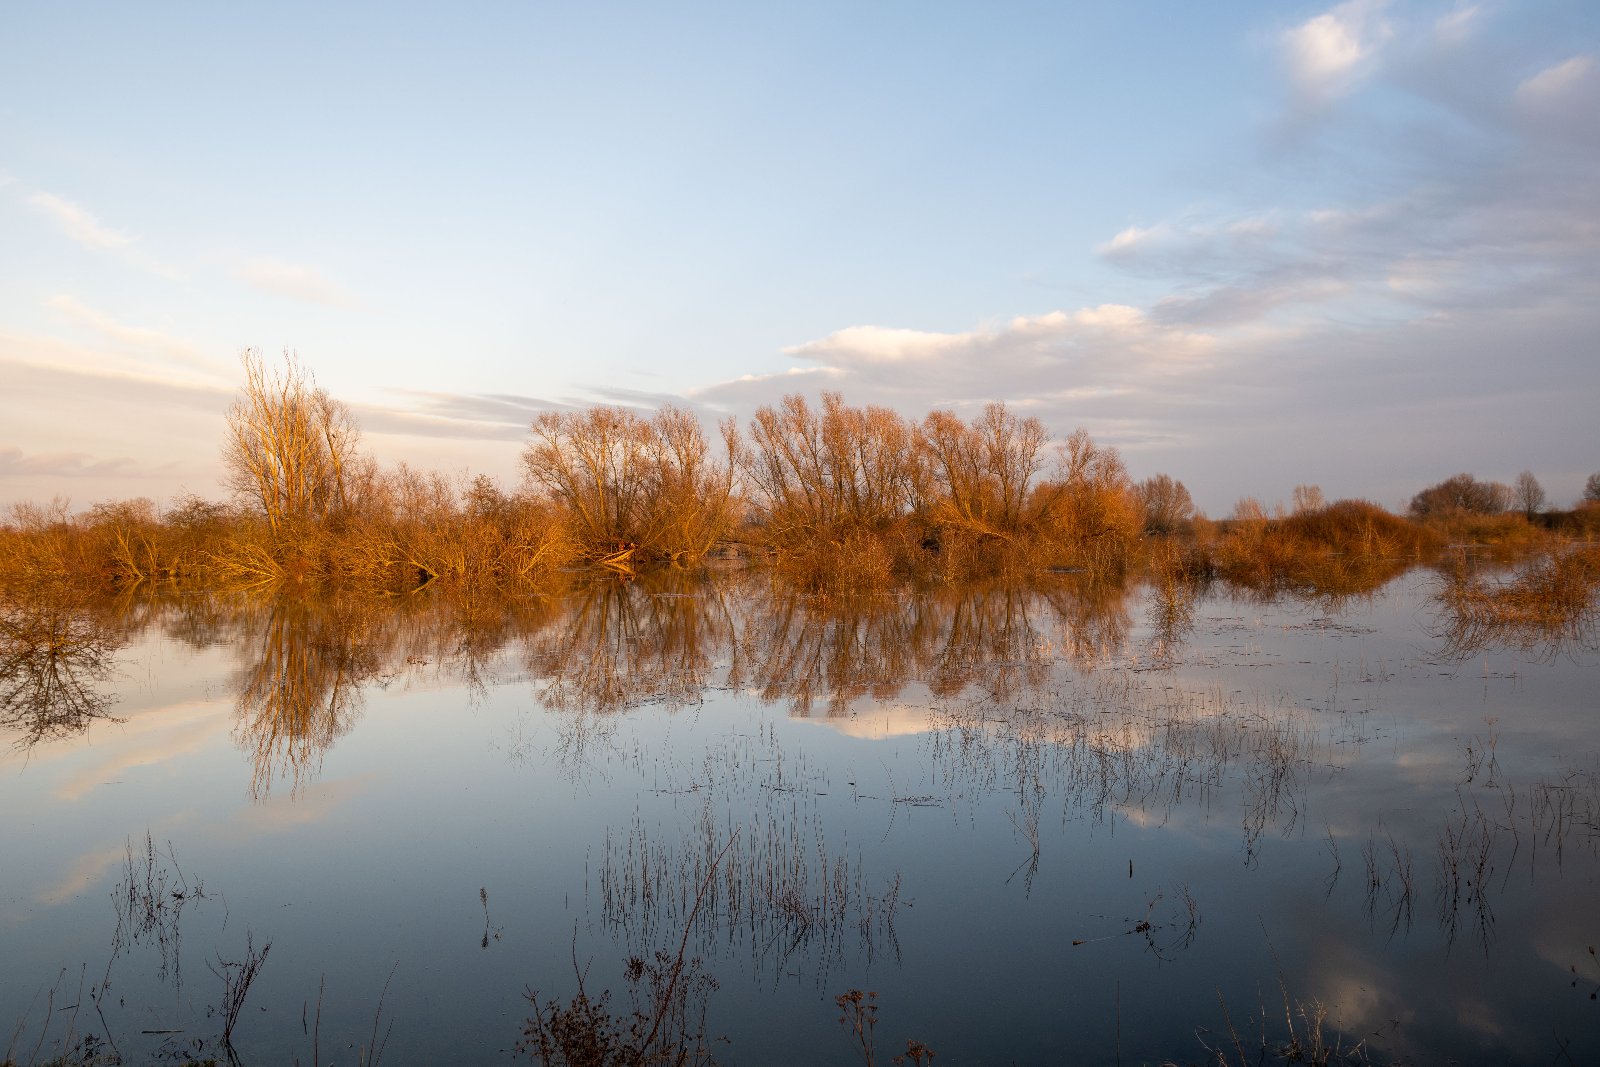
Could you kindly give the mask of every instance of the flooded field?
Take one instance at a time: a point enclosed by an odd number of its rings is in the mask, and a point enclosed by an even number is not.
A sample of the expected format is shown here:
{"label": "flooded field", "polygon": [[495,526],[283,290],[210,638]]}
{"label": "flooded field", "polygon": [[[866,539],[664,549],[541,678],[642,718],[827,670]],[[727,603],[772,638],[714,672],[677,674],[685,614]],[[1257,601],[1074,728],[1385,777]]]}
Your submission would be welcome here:
{"label": "flooded field", "polygon": [[1439,571],[1415,570],[1369,596],[1279,598],[1138,583],[1110,590],[1063,577],[1028,588],[994,586],[828,602],[791,596],[758,573],[592,585],[506,604],[418,594],[397,602],[210,594],[14,604],[5,611],[0,772],[0,1025],[19,1064],[71,1051],[133,1062],[223,1054],[225,1036],[245,1064],[494,1062],[536,1053],[579,1022],[737,1064],[886,1063],[916,1041],[949,1064],[1247,1062],[1343,1048],[1379,1062],[1600,1063],[1600,652],[1592,605],[1556,626],[1522,625],[1469,610]]}

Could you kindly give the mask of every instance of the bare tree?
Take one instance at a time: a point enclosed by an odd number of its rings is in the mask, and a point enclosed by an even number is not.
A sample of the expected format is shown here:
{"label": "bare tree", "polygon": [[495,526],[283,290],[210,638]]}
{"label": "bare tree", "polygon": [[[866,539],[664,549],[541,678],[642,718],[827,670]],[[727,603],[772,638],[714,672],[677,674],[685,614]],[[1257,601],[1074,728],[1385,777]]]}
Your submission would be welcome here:
{"label": "bare tree", "polygon": [[1236,502],[1230,517],[1234,522],[1259,524],[1265,522],[1268,516],[1265,508],[1256,497],[1247,496],[1241,498]]}
{"label": "bare tree", "polygon": [[1583,501],[1591,503],[1600,503],[1600,471],[1592,474],[1587,478],[1583,494]]}
{"label": "bare tree", "polygon": [[774,543],[806,543],[819,537],[826,541],[842,531],[880,528],[905,514],[922,479],[913,431],[895,411],[883,407],[850,408],[837,392],[825,392],[821,412],[814,411],[800,394],[787,395],[779,408],[764,406],[757,411],[750,427],[751,447],[744,459],[744,470],[756,509]]}
{"label": "bare tree", "polygon": [[1096,444],[1085,429],[1077,428],[1058,449],[1055,477],[1041,485],[1035,494],[1046,539],[1097,576],[1115,574],[1125,568],[1131,548],[1144,524],[1142,501],[1116,448]]}
{"label": "bare tree", "polygon": [[348,408],[322,391],[292,353],[285,352],[283,369],[269,371],[258,349],[251,348],[240,354],[246,382],[228,414],[224,448],[225,484],[241,502],[264,516],[275,535],[301,522],[322,520],[350,506],[350,474],[358,465],[359,430]]}
{"label": "bare tree", "polygon": [[1325,496],[1319,486],[1315,485],[1302,484],[1295,487],[1292,496],[1292,509],[1294,514],[1301,514],[1320,510],[1326,506]]}
{"label": "bare tree", "polygon": [[727,456],[717,461],[695,415],[668,406],[648,420],[625,408],[597,407],[581,412],[544,412],[532,422],[533,441],[523,450],[522,461],[529,481],[554,497],[567,515],[575,540],[588,558],[620,564],[632,559],[700,559],[726,531],[732,517],[732,480],[737,442],[732,422],[721,427]]}
{"label": "bare tree", "polygon": [[1516,477],[1512,487],[1512,499],[1515,507],[1520,510],[1531,522],[1543,506],[1546,500],[1545,491],[1533,473],[1525,470]]}
{"label": "bare tree", "polygon": [[1135,489],[1144,508],[1146,530],[1153,533],[1169,533],[1179,528],[1192,517],[1194,510],[1191,494],[1182,483],[1161,472],[1140,483]]}
{"label": "bare tree", "polygon": [[980,533],[1008,535],[1016,532],[1025,521],[1025,511],[1049,433],[1037,418],[1019,419],[998,402],[990,404],[969,426],[947,411],[930,412],[917,431],[917,444],[928,466],[934,498],[926,502],[935,521],[967,527]]}

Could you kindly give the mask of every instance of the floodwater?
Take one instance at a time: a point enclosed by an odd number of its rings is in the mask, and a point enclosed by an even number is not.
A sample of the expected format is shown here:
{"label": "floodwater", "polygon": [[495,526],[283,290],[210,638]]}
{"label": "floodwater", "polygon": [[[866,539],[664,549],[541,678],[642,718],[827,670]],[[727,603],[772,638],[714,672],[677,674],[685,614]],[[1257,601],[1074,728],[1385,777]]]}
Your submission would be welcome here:
{"label": "floodwater", "polygon": [[1033,588],[979,587],[828,603],[787,595],[759,573],[592,585],[506,604],[418,594],[397,602],[205,594],[10,607],[0,673],[0,1023],[20,1064],[87,1042],[131,1061],[220,1052],[228,988],[255,962],[230,1041],[245,1064],[510,1061],[534,1007],[612,991],[607,1010],[627,1013],[630,957],[668,970],[682,948],[690,1030],[699,1008],[721,1064],[863,1063],[835,997],[853,989],[874,992],[878,1062],[920,1040],[948,1064],[1195,1062],[1258,1057],[1263,1042],[1360,1046],[1377,1062],[1600,1063],[1600,657],[1593,640],[1468,632],[1435,597],[1442,579],[1419,569],[1364,597],[1260,599],[1227,590],[1093,589],[1068,576]]}

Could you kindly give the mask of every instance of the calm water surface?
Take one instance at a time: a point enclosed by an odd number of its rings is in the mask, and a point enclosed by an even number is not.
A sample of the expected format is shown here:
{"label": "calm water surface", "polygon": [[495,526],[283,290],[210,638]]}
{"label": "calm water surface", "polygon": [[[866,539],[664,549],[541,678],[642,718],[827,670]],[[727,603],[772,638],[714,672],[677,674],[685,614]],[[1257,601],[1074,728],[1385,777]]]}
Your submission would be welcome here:
{"label": "calm water surface", "polygon": [[1324,1037],[1420,1062],[1600,1063],[1600,674],[1593,642],[1475,640],[1452,628],[1428,572],[1412,572],[1372,596],[1342,601],[1163,596],[1150,589],[982,588],[827,605],[781,594],[758,576],[600,586],[504,606],[417,595],[400,604],[194,595],[12,610],[0,700],[8,726],[0,759],[0,1017],[24,1063],[48,1021],[41,1056],[70,1030],[109,1038],[130,1062],[217,1045],[225,964],[271,943],[232,1037],[245,1063],[352,1063],[377,1040],[385,1064],[506,1061],[521,1034],[530,990],[565,1001],[583,984],[626,1005],[625,961],[681,944],[718,983],[704,1001],[723,1064],[858,1063],[833,998],[852,987],[877,992],[879,1060],[919,1039],[950,1064],[1203,1061],[1214,1046],[1282,1041],[1322,1005]]}

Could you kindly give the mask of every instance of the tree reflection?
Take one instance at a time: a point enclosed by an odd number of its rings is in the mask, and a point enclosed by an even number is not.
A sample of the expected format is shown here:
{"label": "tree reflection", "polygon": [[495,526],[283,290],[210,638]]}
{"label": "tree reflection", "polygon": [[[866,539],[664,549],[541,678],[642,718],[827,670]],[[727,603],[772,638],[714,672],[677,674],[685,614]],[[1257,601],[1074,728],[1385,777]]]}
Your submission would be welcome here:
{"label": "tree reflection", "polygon": [[539,699],[556,711],[611,712],[656,701],[674,706],[695,702],[710,682],[717,656],[731,644],[733,628],[722,586],[671,572],[641,581],[610,580],[593,582],[579,588],[567,599],[565,616],[524,635],[526,661],[530,671],[544,679]]}
{"label": "tree reflection", "polygon": [[820,704],[829,716],[846,715],[857,698],[893,699],[912,681],[924,681],[935,696],[950,697],[975,687],[999,701],[1044,684],[1057,657],[1089,668],[1123,646],[1129,623],[1126,605],[1128,587],[1119,583],[1057,581],[1033,585],[1001,583],[944,587],[903,598],[810,599],[775,585],[753,599],[731,685],[753,685],[763,701],[789,703],[794,714],[807,715]]}
{"label": "tree reflection", "polygon": [[264,798],[277,780],[288,779],[295,793],[308,773],[315,773],[327,748],[350,729],[362,708],[361,684],[377,674],[381,661],[381,620],[368,604],[345,599],[317,602],[282,596],[266,602],[246,602],[242,613],[255,616],[247,646],[251,658],[239,678],[236,737],[255,762],[251,793],[258,799]]}
{"label": "tree reflection", "polygon": [[58,593],[0,601],[0,727],[17,732],[16,747],[27,749],[40,742],[67,737],[82,732],[96,719],[106,718],[115,698],[99,688],[111,678],[113,653],[122,645],[121,631],[107,613],[95,610],[81,597]]}

